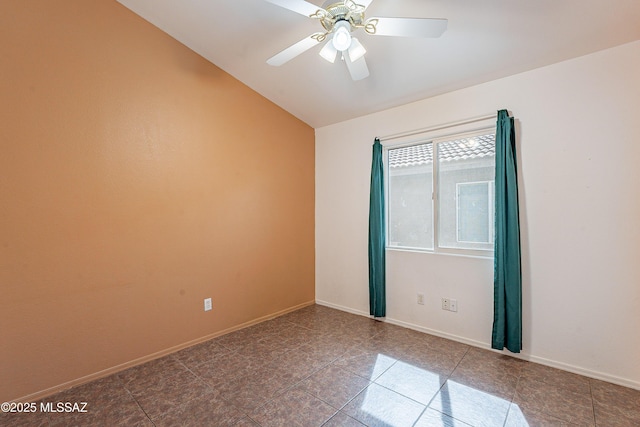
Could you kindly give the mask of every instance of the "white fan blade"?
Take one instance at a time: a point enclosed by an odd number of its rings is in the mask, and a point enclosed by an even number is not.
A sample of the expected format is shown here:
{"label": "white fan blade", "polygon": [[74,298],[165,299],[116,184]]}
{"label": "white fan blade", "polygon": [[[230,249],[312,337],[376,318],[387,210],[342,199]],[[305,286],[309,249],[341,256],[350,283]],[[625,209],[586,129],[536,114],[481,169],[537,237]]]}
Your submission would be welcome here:
{"label": "white fan blade", "polygon": [[[448,20],[444,19],[420,18],[395,18],[375,17],[367,20],[365,24],[365,31],[370,34],[388,36],[415,37],[437,38],[441,36],[447,28]],[[372,25],[375,30],[371,31]]]}
{"label": "white fan blade", "polygon": [[344,52],[344,57],[347,67],[352,78],[355,81],[361,80],[369,76],[369,71],[364,56],[354,62],[351,61],[347,51]]}
{"label": "white fan blade", "polygon": [[267,60],[267,64],[274,66],[280,66],[313,47],[319,43],[318,39],[316,38],[318,35],[322,35],[322,33],[316,33],[304,39],[285,49],[279,53]]}
{"label": "white fan blade", "polygon": [[324,10],[322,8],[303,0],[264,0],[268,2],[309,17],[310,17],[320,10]]}

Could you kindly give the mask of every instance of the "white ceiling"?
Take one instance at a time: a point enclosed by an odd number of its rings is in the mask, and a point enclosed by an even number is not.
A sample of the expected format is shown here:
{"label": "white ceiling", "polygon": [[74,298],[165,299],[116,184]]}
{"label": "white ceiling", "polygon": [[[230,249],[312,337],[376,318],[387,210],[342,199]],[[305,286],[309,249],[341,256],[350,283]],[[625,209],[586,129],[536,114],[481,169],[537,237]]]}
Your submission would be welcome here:
{"label": "white ceiling", "polygon": [[[345,65],[339,61],[332,65],[318,55],[321,46],[315,47],[280,67],[267,66],[266,60],[283,49],[321,29],[319,22],[262,0],[117,0],[233,76],[314,128],[320,127],[469,86],[492,80],[640,39],[640,0],[374,0],[367,10],[366,16],[448,18],[448,29],[440,38],[429,39],[371,36],[358,29],[357,36],[367,50],[366,59],[371,75],[362,81],[352,81]],[[308,0],[321,7],[323,0]]]}

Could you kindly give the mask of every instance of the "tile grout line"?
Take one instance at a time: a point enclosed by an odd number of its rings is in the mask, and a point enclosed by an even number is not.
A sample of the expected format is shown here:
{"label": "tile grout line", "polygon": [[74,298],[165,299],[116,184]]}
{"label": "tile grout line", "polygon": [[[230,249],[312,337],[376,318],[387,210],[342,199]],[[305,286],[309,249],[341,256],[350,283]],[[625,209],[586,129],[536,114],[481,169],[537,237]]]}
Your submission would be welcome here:
{"label": "tile grout line", "polygon": [[[435,398],[442,389],[447,382],[458,367],[462,361],[470,351],[470,347],[467,345],[466,351],[448,375],[444,382],[440,386],[438,390],[429,401],[425,408],[416,422],[416,424],[419,420],[429,408],[431,404]],[[452,419],[457,419],[451,416]],[[444,415],[448,415],[441,412]],[[461,420],[457,420],[461,422]]]}
{"label": "tile grout line", "polygon": [[522,368],[519,372],[518,377],[512,398],[511,399],[508,410],[507,411],[505,419],[503,423],[503,427],[506,427],[506,424],[509,418],[512,408],[514,404],[514,400],[517,394],[518,386],[519,386],[522,375]]}
{"label": "tile grout line", "polygon": [[594,399],[593,394],[592,380],[590,378],[588,382],[589,386],[589,392],[591,399],[592,408],[593,412],[593,417],[594,427],[598,427],[598,425],[596,415],[595,403]]}

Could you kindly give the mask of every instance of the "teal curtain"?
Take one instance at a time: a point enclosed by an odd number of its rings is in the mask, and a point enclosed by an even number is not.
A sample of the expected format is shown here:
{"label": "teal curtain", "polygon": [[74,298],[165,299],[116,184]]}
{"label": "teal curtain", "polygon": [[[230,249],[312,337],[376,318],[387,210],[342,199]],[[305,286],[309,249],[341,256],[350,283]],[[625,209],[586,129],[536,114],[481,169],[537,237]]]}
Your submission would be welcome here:
{"label": "teal curtain", "polygon": [[500,350],[505,348],[514,353],[519,353],[522,348],[522,301],[520,237],[516,153],[516,146],[514,126],[514,119],[510,118],[506,110],[498,111],[496,135],[495,196],[495,232],[494,265],[494,317],[492,337],[492,348]]}
{"label": "teal curtain", "polygon": [[385,317],[386,311],[385,256],[385,241],[386,237],[385,228],[384,178],[382,150],[382,146],[378,138],[376,138],[373,147],[370,192],[369,227],[368,258],[369,256],[369,284],[370,314],[375,317]]}

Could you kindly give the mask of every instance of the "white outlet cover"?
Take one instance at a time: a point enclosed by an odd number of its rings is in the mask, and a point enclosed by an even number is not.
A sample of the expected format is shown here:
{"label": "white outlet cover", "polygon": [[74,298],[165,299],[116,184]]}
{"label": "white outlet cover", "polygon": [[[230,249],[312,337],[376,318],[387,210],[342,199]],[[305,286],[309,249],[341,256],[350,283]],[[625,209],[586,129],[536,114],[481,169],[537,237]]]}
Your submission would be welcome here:
{"label": "white outlet cover", "polygon": [[205,299],[204,300],[204,311],[208,311],[212,310],[212,300],[211,298],[207,298]]}

